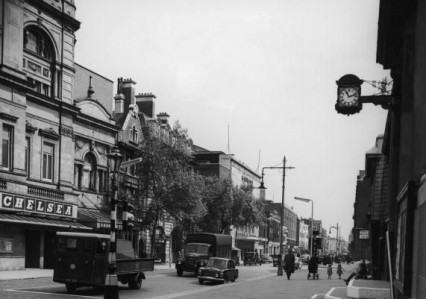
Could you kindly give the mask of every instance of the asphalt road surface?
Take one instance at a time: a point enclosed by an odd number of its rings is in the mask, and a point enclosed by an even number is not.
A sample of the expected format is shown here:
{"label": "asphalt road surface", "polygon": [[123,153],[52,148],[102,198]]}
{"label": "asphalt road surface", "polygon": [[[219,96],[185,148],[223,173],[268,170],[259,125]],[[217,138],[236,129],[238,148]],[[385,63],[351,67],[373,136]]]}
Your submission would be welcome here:
{"label": "asphalt road surface", "polygon": [[[127,299],[139,298],[150,299],[170,299],[179,298],[183,299],[212,298],[270,299],[274,298],[287,299],[304,299],[318,293],[324,294],[333,287],[344,287],[345,283],[336,276],[335,269],[331,280],[327,279],[326,268],[319,268],[319,280],[307,279],[307,267],[296,271],[288,281],[285,274],[278,277],[276,268],[269,264],[259,266],[239,266],[239,277],[236,282],[225,284],[215,284],[206,282],[201,286],[193,274],[185,272],[183,277],[177,277],[175,270],[171,268],[146,273],[147,277],[144,281],[140,290],[131,290],[125,285],[119,284],[119,297]],[[51,278],[41,278],[37,279],[0,281],[0,298],[26,299],[61,298],[65,299],[88,298],[103,299],[103,291],[93,288],[78,288],[74,294],[67,293],[64,285],[53,282]],[[347,277],[354,267],[344,265],[345,271],[342,278]]]}

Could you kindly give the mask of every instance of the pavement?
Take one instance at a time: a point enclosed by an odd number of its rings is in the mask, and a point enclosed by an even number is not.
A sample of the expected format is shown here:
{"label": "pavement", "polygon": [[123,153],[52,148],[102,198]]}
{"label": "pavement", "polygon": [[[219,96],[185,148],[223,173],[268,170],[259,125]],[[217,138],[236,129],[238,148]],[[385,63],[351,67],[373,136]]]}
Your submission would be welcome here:
{"label": "pavement", "polygon": [[[27,268],[22,270],[6,270],[0,271],[0,281],[10,280],[33,279],[38,278],[53,277],[53,271],[54,270],[50,269]],[[154,267],[154,271],[161,270],[175,270],[175,263],[167,264],[155,263]]]}

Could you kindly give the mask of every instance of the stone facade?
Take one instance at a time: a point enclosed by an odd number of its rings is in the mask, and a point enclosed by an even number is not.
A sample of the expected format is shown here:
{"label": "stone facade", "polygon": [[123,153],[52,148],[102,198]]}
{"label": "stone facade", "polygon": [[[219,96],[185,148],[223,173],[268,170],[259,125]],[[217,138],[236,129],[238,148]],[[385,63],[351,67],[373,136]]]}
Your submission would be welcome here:
{"label": "stone facade", "polygon": [[101,210],[108,208],[108,177],[107,154],[116,141],[117,129],[111,113],[112,81],[74,63],[75,33],[81,25],[74,17],[75,9],[73,1],[56,2],[52,1],[4,0],[2,19],[0,81],[0,123],[3,146],[0,150],[2,156],[0,174],[0,270],[31,268],[53,268],[53,246],[56,230],[80,230],[87,231],[100,226],[109,230],[109,217],[101,218]]}

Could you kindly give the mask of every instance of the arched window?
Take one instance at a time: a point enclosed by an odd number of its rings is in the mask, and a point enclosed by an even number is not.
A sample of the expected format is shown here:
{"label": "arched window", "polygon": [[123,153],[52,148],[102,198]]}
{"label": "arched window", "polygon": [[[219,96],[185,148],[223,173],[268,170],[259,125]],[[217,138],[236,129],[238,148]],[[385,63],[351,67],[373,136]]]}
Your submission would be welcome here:
{"label": "arched window", "polygon": [[57,73],[55,69],[55,57],[53,44],[48,35],[36,27],[34,26],[29,26],[24,29],[24,42],[23,46],[24,50],[23,57],[23,69],[26,73],[28,80],[29,81],[34,84],[34,91],[49,97],[54,96],[54,91],[53,86],[55,86],[55,73]]}
{"label": "arched window", "polygon": [[83,167],[82,170],[82,177],[81,184],[82,188],[83,188],[95,191],[97,189],[96,186],[97,173],[96,160],[93,154],[89,153],[85,155]]}
{"label": "arched window", "polygon": [[50,40],[43,34],[31,28],[26,28],[24,34],[24,49],[25,49],[34,53],[48,60],[52,60],[52,50],[50,44]]}

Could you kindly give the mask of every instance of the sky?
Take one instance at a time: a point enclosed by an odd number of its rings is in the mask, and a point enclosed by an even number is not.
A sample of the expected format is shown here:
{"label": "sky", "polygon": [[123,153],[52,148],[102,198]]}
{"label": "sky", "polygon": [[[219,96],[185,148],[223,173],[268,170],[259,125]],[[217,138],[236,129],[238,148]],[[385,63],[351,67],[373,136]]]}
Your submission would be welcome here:
{"label": "sky", "polygon": [[[362,112],[351,116],[337,114],[334,107],[337,97],[336,80],[346,74],[354,74],[364,80],[380,80],[390,75],[376,60],[377,31],[379,0],[97,0],[75,0],[77,9],[76,16],[82,27],[76,32],[75,61],[115,82],[120,77],[134,79],[136,93],[152,92],[156,97],[156,113],[168,112],[172,124],[178,120],[195,144],[210,150],[229,153],[260,174],[263,167],[281,167],[285,155],[287,164],[295,169],[286,169],[284,200],[301,217],[310,218],[312,205],[294,200],[294,196],[312,199],[314,203],[314,219],[322,220],[324,229],[339,225],[340,235],[347,239],[353,224],[353,208],[358,171],[365,169],[365,153],[374,146],[377,135],[384,133],[387,111],[372,104],[364,104]],[[281,169],[265,169],[266,198],[279,203],[282,199],[282,182],[283,174]],[[362,95],[376,94],[377,90],[365,82],[362,86]],[[336,236],[336,230],[331,228],[331,235]]]}

